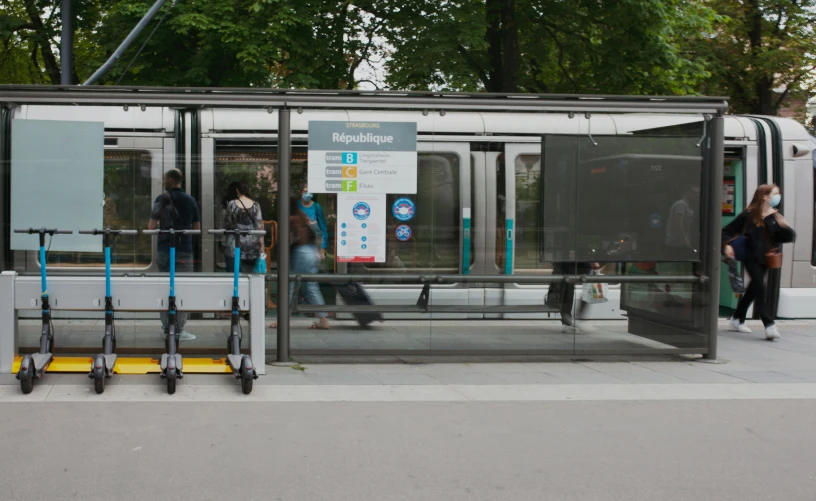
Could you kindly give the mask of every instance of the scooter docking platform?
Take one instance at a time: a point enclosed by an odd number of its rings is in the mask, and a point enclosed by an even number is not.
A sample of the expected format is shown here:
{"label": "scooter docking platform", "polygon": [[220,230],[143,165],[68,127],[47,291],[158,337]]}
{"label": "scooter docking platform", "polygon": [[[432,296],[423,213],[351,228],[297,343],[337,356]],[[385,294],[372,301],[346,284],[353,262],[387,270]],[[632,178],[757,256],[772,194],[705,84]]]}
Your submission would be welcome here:
{"label": "scooter docking platform", "polygon": [[[116,360],[113,370],[114,374],[151,374],[163,372],[160,363],[160,359],[143,357],[129,357],[119,356]],[[232,369],[225,358],[216,359],[210,358],[191,357],[187,356],[184,361],[184,374],[218,374],[231,373]],[[58,356],[52,358],[51,362],[47,369],[46,373],[87,373],[90,366],[94,361],[94,357],[62,357]],[[18,373],[23,356],[16,356],[11,372]]]}

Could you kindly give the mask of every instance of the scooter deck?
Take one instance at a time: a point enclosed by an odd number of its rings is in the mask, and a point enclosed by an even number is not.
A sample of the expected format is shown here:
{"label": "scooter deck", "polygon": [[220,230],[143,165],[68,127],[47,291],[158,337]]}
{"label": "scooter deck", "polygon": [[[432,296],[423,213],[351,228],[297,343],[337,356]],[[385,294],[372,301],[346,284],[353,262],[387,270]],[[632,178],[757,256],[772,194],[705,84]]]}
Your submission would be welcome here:
{"label": "scooter deck", "polygon": [[[161,371],[159,359],[152,358],[118,357],[115,364],[113,372],[117,374],[137,374],[160,373]],[[184,374],[205,373],[216,374],[233,373],[225,357],[219,359],[192,357],[186,356],[184,360]],[[54,357],[48,368],[47,373],[88,373],[95,357]],[[16,356],[11,373],[16,374],[19,370],[22,357]]]}

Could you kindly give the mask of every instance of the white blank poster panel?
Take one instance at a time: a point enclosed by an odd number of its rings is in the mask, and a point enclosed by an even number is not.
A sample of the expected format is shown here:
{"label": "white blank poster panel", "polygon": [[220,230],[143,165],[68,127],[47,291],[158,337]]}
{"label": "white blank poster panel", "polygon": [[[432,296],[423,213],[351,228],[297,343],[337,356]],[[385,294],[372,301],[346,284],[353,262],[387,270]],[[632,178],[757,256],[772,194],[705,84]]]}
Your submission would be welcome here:
{"label": "white blank poster panel", "polygon": [[100,122],[47,121],[43,120],[13,120],[11,130],[11,250],[35,250],[39,248],[38,235],[14,234],[13,229],[38,228],[55,228],[74,231],[74,235],[56,235],[51,244],[51,251],[86,252],[102,252],[102,238],[76,234],[79,229],[102,228],[104,199],[104,124]]}

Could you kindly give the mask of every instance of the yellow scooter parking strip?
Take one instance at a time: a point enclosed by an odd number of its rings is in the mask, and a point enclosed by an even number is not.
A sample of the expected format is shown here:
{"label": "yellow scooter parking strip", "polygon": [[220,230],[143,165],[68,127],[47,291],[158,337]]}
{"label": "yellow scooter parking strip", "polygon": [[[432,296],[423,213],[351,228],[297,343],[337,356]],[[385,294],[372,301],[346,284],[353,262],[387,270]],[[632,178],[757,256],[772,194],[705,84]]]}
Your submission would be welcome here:
{"label": "yellow scooter parking strip", "polygon": [[[131,358],[119,357],[114,368],[114,373],[121,374],[138,374],[161,373],[159,360],[154,358]],[[184,360],[183,372],[188,374],[193,373],[206,373],[219,374],[232,372],[225,358],[216,359],[208,358],[190,358]],[[91,357],[54,357],[46,372],[53,373],[88,373],[93,360]],[[12,373],[18,373],[23,357],[17,356],[13,364]]]}

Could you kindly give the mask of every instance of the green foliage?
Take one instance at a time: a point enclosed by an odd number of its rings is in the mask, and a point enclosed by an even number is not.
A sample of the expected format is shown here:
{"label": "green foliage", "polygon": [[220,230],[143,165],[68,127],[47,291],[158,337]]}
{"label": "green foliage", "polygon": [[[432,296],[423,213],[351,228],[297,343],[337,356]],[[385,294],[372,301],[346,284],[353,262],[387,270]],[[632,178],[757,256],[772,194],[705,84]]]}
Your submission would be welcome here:
{"label": "green foliage", "polygon": [[709,3],[720,15],[711,32],[711,40],[696,47],[711,69],[712,75],[702,89],[709,94],[728,95],[732,111],[742,113],[776,114],[787,98],[806,96],[814,91],[816,62],[816,0],[711,0]]}
{"label": "green foliage", "polygon": [[593,0],[564,1],[560,0],[469,0],[458,2],[438,2],[434,0],[410,0],[402,2],[378,2],[381,14],[389,20],[389,41],[397,47],[389,67],[389,83],[398,88],[441,88],[453,90],[485,90],[495,92],[552,92],[670,94],[690,94],[708,74],[703,63],[684,48],[689,39],[700,39],[715,18],[713,11],[696,3],[679,0],[623,0],[616,2]]}
{"label": "green foliage", "polygon": [[[234,87],[357,88],[366,78],[358,70],[372,65],[382,67],[387,76],[369,83],[393,89],[434,89],[462,91],[678,95],[699,93],[729,95],[734,112],[775,113],[786,99],[813,92],[816,58],[816,0],[381,0],[182,0],[169,2],[103,79],[101,84]],[[60,0],[0,0],[0,83],[59,83]],[[76,17],[74,81],[82,81],[92,74],[111,54],[152,5],[153,0],[73,1]],[[127,67],[151,32],[166,14],[163,22],[131,67]]]}

